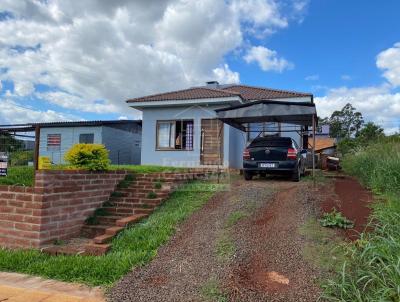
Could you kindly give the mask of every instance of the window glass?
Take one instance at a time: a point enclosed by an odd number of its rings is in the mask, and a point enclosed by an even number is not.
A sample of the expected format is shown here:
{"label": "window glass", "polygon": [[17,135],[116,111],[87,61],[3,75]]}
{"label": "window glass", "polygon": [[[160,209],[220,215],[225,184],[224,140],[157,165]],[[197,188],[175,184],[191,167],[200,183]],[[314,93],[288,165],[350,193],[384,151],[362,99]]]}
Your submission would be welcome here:
{"label": "window glass", "polygon": [[47,150],[50,151],[59,151],[61,146],[61,134],[48,134],[47,137]]}
{"label": "window glass", "polygon": [[177,121],[161,121],[157,123],[157,148],[160,149],[191,150],[193,149],[193,120],[179,120]]}
{"label": "window glass", "polygon": [[89,144],[93,144],[94,142],[94,134],[92,133],[84,133],[79,135],[79,143]]}

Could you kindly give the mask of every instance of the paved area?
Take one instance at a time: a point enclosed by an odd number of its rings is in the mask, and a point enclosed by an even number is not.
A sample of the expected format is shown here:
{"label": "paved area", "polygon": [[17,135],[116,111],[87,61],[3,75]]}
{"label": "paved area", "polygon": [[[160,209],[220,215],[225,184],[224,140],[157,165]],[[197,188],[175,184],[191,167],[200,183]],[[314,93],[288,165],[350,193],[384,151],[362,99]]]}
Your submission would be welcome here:
{"label": "paved area", "polygon": [[53,280],[48,280],[38,277],[29,276],[15,273],[8,273],[0,272],[0,301],[11,302],[104,302],[103,292],[98,288],[90,288],[83,285],[67,283]]}

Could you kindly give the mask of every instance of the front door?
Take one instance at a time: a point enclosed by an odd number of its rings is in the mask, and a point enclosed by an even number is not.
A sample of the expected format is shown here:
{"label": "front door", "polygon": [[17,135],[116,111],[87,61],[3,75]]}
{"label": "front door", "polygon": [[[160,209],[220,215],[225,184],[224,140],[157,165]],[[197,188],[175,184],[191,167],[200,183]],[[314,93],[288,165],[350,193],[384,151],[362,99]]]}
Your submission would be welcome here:
{"label": "front door", "polygon": [[217,119],[201,119],[201,146],[200,159],[201,165],[217,165],[223,163],[223,133],[224,135],[223,127],[223,123]]}

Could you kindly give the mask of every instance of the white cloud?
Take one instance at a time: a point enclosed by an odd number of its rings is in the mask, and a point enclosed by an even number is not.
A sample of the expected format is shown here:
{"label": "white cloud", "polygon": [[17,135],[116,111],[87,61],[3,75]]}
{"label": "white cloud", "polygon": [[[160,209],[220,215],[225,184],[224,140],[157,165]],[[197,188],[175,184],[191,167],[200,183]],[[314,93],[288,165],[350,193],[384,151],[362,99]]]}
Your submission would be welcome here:
{"label": "white cloud", "polygon": [[0,115],[0,119],[1,123],[25,123],[42,122],[59,121],[82,120],[78,116],[62,113],[51,110],[37,110],[29,107],[25,107],[9,99],[5,99],[0,101],[0,108],[1,106]]}
{"label": "white cloud", "polygon": [[262,46],[252,46],[248,51],[244,58],[247,63],[255,62],[259,64],[260,68],[264,71],[274,71],[281,72],[287,69],[291,69],[295,66],[293,64],[285,59],[278,56],[277,52]]}
{"label": "white cloud", "polygon": [[393,93],[388,85],[384,85],[378,86],[352,88],[342,87],[329,90],[326,96],[314,98],[317,106],[318,115],[322,117],[326,117],[331,115],[334,110],[339,110],[348,103],[350,103],[359,111],[363,114],[365,120],[374,122],[384,127],[387,132],[391,131],[390,129],[397,129],[400,125],[400,93]]}
{"label": "white cloud", "polygon": [[[127,114],[125,99],[153,93],[196,85],[215,78],[222,82],[239,82],[239,74],[224,63],[224,55],[244,46],[244,35],[258,37],[288,26],[296,9],[286,10],[275,0],[201,0],[197,1],[177,0],[135,0],[102,1],[98,0],[74,1],[50,0],[46,1],[32,0],[19,1],[0,0],[0,11],[8,11],[15,17],[0,21],[0,68],[7,68],[7,72],[0,74],[0,79],[14,82],[15,90],[12,95],[22,97],[37,96],[38,91],[33,90],[37,84],[47,85],[57,92],[39,94],[44,100],[63,108],[98,113],[116,113]],[[281,71],[291,66],[286,60],[278,57],[273,50],[260,59],[266,69]],[[296,5],[305,1],[293,0]],[[131,116],[136,113],[130,108]]]}
{"label": "white cloud", "polygon": [[378,67],[384,71],[383,76],[395,87],[400,87],[400,42],[395,44],[392,48],[385,50],[378,54],[376,63]]}
{"label": "white cloud", "polygon": [[305,78],[306,81],[315,81],[319,80],[319,75],[317,74],[313,74],[315,75],[310,75],[306,77]]}
{"label": "white cloud", "polygon": [[223,66],[213,69],[213,73],[215,77],[215,80],[222,84],[227,83],[239,83],[240,81],[238,72],[233,72],[226,63]]}

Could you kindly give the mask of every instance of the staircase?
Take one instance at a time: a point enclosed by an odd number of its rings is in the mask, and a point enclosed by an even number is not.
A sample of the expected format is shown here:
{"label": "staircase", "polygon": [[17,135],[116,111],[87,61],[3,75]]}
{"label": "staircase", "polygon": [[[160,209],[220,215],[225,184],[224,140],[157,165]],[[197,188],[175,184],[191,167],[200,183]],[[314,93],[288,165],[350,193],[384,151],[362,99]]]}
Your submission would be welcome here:
{"label": "staircase", "polygon": [[79,237],[71,239],[67,241],[58,243],[42,249],[43,252],[54,255],[80,254],[81,255],[102,255],[110,251],[112,239],[127,227],[138,222],[147,217],[183,182],[187,180],[199,178],[205,176],[204,172],[197,173],[170,173],[128,174],[125,180],[121,181],[114,192],[110,196],[108,201],[104,202],[102,207],[97,209],[94,214],[87,219]]}

